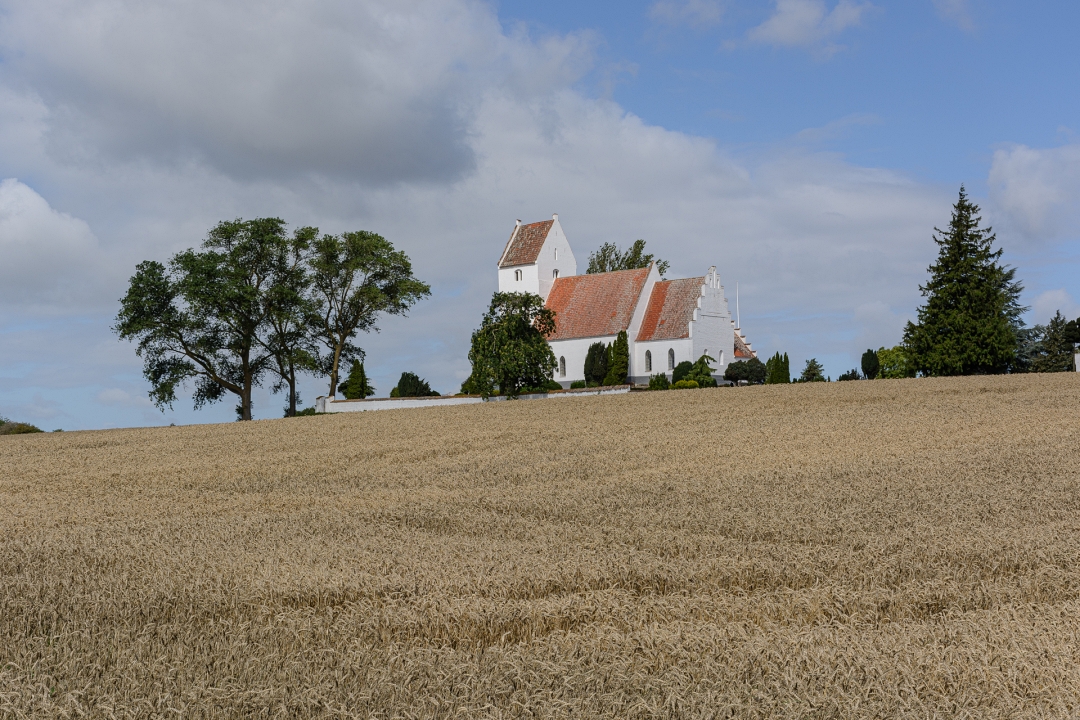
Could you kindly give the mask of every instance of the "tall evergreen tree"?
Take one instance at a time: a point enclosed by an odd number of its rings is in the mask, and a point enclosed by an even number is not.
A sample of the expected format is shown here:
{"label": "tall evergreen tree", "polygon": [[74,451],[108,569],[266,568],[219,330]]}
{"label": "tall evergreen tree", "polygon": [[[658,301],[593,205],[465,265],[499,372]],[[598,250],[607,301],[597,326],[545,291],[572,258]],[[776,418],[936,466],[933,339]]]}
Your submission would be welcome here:
{"label": "tall evergreen tree", "polygon": [[823,370],[823,366],[814,358],[806,360],[806,364],[799,379],[799,382],[824,382],[826,379]]}
{"label": "tall evergreen tree", "polygon": [[338,385],[338,391],[347,399],[365,399],[375,393],[375,388],[371,386],[366,374],[363,361],[353,360],[351,364],[349,373],[346,379]]}
{"label": "tall evergreen tree", "polygon": [[1068,332],[1068,324],[1059,310],[1042,332],[1037,350],[1030,364],[1030,371],[1039,373],[1072,371],[1074,359],[1073,343]]}
{"label": "tall evergreen tree", "polygon": [[1015,278],[1015,269],[1000,264],[1001,249],[992,249],[996,238],[991,229],[980,227],[979,207],[969,200],[962,185],[948,230],[935,229],[934,240],[939,247],[938,261],[929,267],[930,281],[919,289],[927,300],[918,310],[918,323],[907,323],[904,334],[904,345],[915,370],[927,376],[1001,373],[1009,371],[1017,359],[1017,329],[1022,325],[1020,316],[1025,309],[1018,304],[1022,286]]}
{"label": "tall evergreen tree", "polygon": [[765,363],[765,384],[786,384],[790,383],[789,361],[786,352],[782,355],[778,352]]}
{"label": "tall evergreen tree", "polygon": [[584,372],[586,383],[602,383],[607,375],[609,364],[609,357],[610,351],[607,345],[601,342],[597,342],[590,345],[586,357],[584,365]]}
{"label": "tall evergreen tree", "polygon": [[880,361],[875,350],[869,349],[862,355],[861,364],[863,375],[866,379],[876,379],[880,370]]}
{"label": "tall evergreen tree", "polygon": [[602,385],[620,385],[626,382],[629,371],[629,356],[628,337],[626,331],[620,331],[610,350],[611,361]]}

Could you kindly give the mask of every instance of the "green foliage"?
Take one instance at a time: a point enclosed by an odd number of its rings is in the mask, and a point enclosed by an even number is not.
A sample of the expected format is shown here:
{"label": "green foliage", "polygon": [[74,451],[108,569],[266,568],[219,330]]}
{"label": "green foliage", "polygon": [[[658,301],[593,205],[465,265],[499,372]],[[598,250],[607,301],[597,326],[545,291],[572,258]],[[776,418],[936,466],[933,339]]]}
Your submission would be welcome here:
{"label": "green foliage", "polygon": [[583,389],[587,387],[587,381],[581,380],[579,381],[572,381],[570,387],[572,389]]}
{"label": "green foliage", "polygon": [[[654,255],[644,253],[646,241],[638,238],[627,251],[622,251],[613,243],[605,242],[598,251],[590,254],[587,274],[592,274],[622,270],[645,268],[654,261]],[[656,260],[657,271],[661,276],[665,275],[670,266],[669,262],[662,260]]]}
{"label": "green foliage", "polygon": [[1067,323],[1065,327],[1065,340],[1074,344],[1080,344],[1080,317]]}
{"label": "green foliage", "polygon": [[869,348],[862,356],[861,360],[861,364],[863,375],[866,379],[873,379],[877,378],[880,372],[880,361],[877,352]]}
{"label": "green foliage", "polygon": [[852,369],[841,374],[838,378],[838,381],[845,381],[858,380],[862,379],[862,377],[857,369]]}
{"label": "green foliage", "polygon": [[1041,330],[1037,335],[1037,342],[1034,353],[1030,360],[1030,371],[1039,373],[1072,371],[1074,362],[1074,348],[1067,322],[1059,310],[1045,327],[1035,326]]}
{"label": "green foliage", "polygon": [[413,276],[410,259],[379,234],[366,231],[354,231],[338,235],[324,235],[313,242],[310,260],[311,284],[311,306],[307,314],[307,326],[312,338],[326,349],[327,354],[320,359],[320,369],[329,375],[331,396],[338,386],[340,363],[363,357],[362,350],[353,343],[358,331],[377,330],[377,321],[380,314],[402,315],[421,298],[430,295],[430,287]]}
{"label": "green foliage", "polygon": [[[699,387],[717,387],[717,382],[713,376],[715,370],[708,364],[715,361],[715,359],[703,354],[692,366],[690,371],[684,379],[691,380],[697,383]],[[762,372],[764,367],[762,364]]]}
{"label": "green foliage", "polygon": [[251,393],[266,372],[273,372],[282,351],[270,320],[275,313],[291,312],[292,294],[280,285],[295,280],[282,265],[293,262],[303,250],[304,234],[300,230],[289,239],[279,218],[264,218],[255,220],[223,222],[211,230],[200,251],[190,249],[177,254],[165,265],[151,260],[138,264],[113,328],[120,338],[138,342],[137,353],[144,360],[144,375],[151,384],[150,396],[158,407],[172,406],[179,386],[189,380],[195,381],[194,404],[197,409],[230,393],[238,397],[238,417],[243,420],[251,420]]}
{"label": "green foliage", "polygon": [[741,381],[745,381],[750,384],[759,384],[768,381],[768,370],[767,365],[762,363],[755,357],[745,361],[739,361],[730,363],[727,368],[724,375],[724,379],[733,382],[737,383]]}
{"label": "green foliage", "polygon": [[629,368],[629,354],[628,337],[626,331],[620,331],[616,339],[612,344],[609,351],[610,363],[602,383],[609,386],[626,384]]}
{"label": "green foliage", "polygon": [[586,357],[584,365],[584,374],[586,383],[595,383],[599,384],[603,383],[607,375],[611,362],[610,347],[601,342],[597,342],[590,345]]}
{"label": "green foliage", "polygon": [[670,384],[665,373],[658,373],[650,377],[648,388],[651,390],[667,390],[670,388]]}
{"label": "green foliage", "polygon": [[788,355],[777,353],[765,363],[766,372],[765,377],[765,384],[787,384],[791,382],[789,362]]}
{"label": "green foliage", "polygon": [[877,352],[879,363],[879,372],[878,377],[884,379],[895,379],[915,377],[916,371],[905,347],[900,344],[891,348],[880,348]]}
{"label": "green foliage", "polygon": [[497,293],[493,296],[491,304],[481,323],[481,327],[473,333],[469,358],[473,368],[469,388],[486,397],[494,393],[497,387],[500,393],[512,398],[517,396],[523,387],[543,387],[557,367],[557,361],[546,339],[555,329],[555,316],[538,295],[526,293]]}
{"label": "green foliage", "polygon": [[687,377],[693,368],[693,364],[689,361],[684,361],[677,364],[672,373],[672,383],[674,384]]}
{"label": "green foliage", "polygon": [[11,421],[4,418],[0,417],[0,435],[13,435],[39,433],[44,432],[32,424]]}
{"label": "green foliage", "polygon": [[313,416],[317,415],[316,408],[313,406],[298,411],[293,415],[294,417]]}
{"label": "green foliage", "polygon": [[538,394],[561,390],[563,389],[560,383],[549,379],[539,386],[533,387],[524,387],[520,390],[520,394]]}
{"label": "green foliage", "polygon": [[1002,373],[1011,369],[1016,362],[1018,345],[1017,328],[1021,326],[1020,315],[1025,309],[1018,304],[1022,286],[1015,278],[1015,269],[999,264],[1002,249],[993,250],[992,245],[996,239],[990,228],[980,228],[979,208],[968,200],[965,189],[961,187],[948,230],[935,229],[934,241],[939,245],[938,261],[929,267],[930,281],[920,289],[927,303],[918,309],[918,323],[907,323],[903,342],[914,370],[925,375],[937,376]]}
{"label": "green foliage", "polygon": [[826,379],[823,373],[823,366],[814,358],[806,360],[806,364],[799,378],[799,382],[824,382]]}
{"label": "green foliage", "polygon": [[432,397],[441,395],[437,392],[432,390],[427,382],[415,374],[407,371],[401,374],[398,384],[391,390],[390,397]]}
{"label": "green foliage", "polygon": [[350,371],[347,377],[338,387],[338,392],[342,394],[346,399],[363,399],[375,394],[375,389],[369,382],[362,361],[353,360],[350,367]]}
{"label": "green foliage", "polygon": [[699,386],[697,382],[693,380],[685,379],[681,379],[673,384],[672,387],[674,389],[697,389]]}

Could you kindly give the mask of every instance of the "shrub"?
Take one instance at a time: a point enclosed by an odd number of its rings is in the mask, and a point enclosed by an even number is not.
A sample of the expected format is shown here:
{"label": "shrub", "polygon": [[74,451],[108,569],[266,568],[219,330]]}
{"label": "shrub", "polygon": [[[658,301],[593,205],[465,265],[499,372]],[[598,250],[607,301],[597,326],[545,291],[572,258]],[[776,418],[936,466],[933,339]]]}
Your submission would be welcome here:
{"label": "shrub", "polygon": [[440,396],[438,392],[432,390],[427,382],[412,372],[403,372],[396,387],[391,390],[390,397],[419,397]]}
{"label": "shrub", "polygon": [[610,347],[601,342],[591,344],[588,350],[584,365],[584,372],[586,383],[602,383],[607,374],[610,362]]}
{"label": "shrub", "polygon": [[[766,365],[756,358],[752,358],[748,360],[730,363],[725,371],[724,379],[736,383],[743,381],[749,384],[759,384],[767,382],[768,370]],[[786,366],[781,364],[778,371],[777,366],[774,362],[774,369],[777,373],[786,372]]]}
{"label": "shrub", "polygon": [[625,383],[629,372],[629,356],[628,339],[626,331],[620,331],[609,352],[610,361],[608,370],[603,380],[603,385],[620,385]]}
{"label": "shrub", "polygon": [[23,434],[40,433],[44,431],[30,424],[26,423],[7,421],[0,417],[3,421],[0,425],[0,435],[10,435]]}
{"label": "shrub", "polygon": [[667,390],[671,387],[665,373],[658,373],[650,377],[649,385],[648,386],[649,390]]}
{"label": "shrub", "polygon": [[561,384],[553,380],[549,380],[540,386],[530,387],[523,387],[520,391],[521,394],[525,394],[546,393],[551,391],[562,390]]}
{"label": "shrub", "polygon": [[693,380],[682,379],[674,383],[672,386],[675,389],[695,389],[699,387],[698,383]]}
{"label": "shrub", "polygon": [[573,381],[570,386],[571,389],[581,389],[586,388],[587,385],[585,380],[581,380],[577,381]]}
{"label": "shrub", "polygon": [[676,383],[686,378],[686,376],[693,370],[693,364],[689,361],[683,361],[674,368],[671,379],[672,383]]}
{"label": "shrub", "polygon": [[861,378],[859,371],[856,369],[852,369],[838,376],[838,381],[860,380]]}
{"label": "shrub", "polygon": [[313,405],[312,407],[306,408],[297,412],[295,416],[297,417],[306,416],[312,416],[317,415],[316,409]]}
{"label": "shrub", "polygon": [[690,372],[684,379],[693,381],[697,383],[699,387],[716,387],[717,383],[712,374],[714,369],[708,364],[715,359],[703,354],[693,365]]}

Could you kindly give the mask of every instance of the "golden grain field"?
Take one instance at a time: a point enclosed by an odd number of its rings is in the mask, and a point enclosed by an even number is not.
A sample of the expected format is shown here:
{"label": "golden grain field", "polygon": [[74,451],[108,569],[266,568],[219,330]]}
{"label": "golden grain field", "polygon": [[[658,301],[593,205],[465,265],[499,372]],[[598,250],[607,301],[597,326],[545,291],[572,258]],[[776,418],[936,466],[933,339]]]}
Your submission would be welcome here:
{"label": "golden grain field", "polygon": [[1066,717],[1080,715],[1080,373],[1057,375],[861,382],[672,392],[315,417],[237,424],[0,437],[0,717],[619,717],[911,717]]}

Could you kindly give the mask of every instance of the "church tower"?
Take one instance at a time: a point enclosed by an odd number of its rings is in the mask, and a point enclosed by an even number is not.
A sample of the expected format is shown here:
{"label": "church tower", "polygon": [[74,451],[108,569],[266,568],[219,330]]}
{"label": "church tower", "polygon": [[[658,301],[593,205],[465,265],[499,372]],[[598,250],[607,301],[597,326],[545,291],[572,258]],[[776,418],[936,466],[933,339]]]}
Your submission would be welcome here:
{"label": "church tower", "polygon": [[519,219],[498,263],[500,292],[527,292],[539,295],[546,301],[554,280],[561,277],[569,277],[577,274],[577,262],[559,222],[557,213],[553,215],[551,220],[523,225]]}

